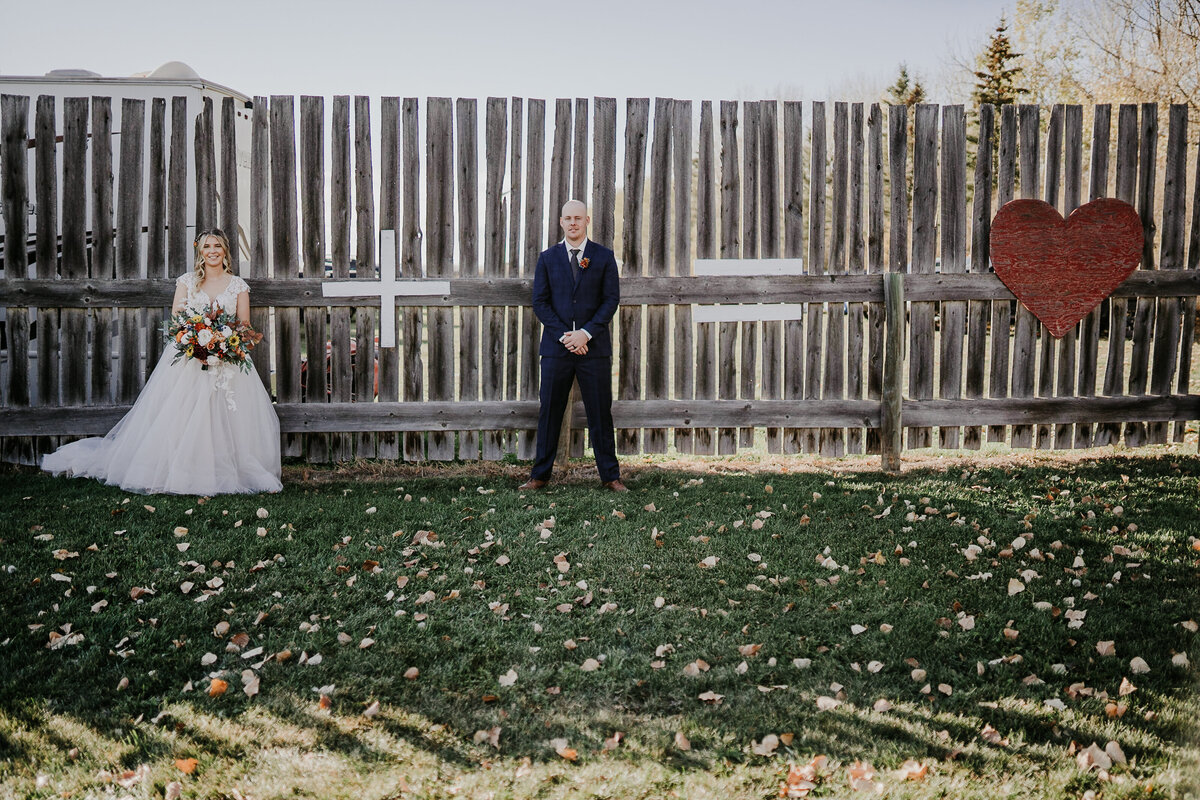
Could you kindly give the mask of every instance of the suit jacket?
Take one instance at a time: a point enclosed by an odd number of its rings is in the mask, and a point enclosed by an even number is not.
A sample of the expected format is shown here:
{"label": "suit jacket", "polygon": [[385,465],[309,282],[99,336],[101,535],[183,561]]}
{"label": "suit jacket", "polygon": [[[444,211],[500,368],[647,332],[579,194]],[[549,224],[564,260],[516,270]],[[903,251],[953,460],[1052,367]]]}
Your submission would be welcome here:
{"label": "suit jacket", "polygon": [[612,346],[609,324],[618,307],[620,298],[618,269],[613,251],[589,240],[579,260],[588,259],[588,267],[582,270],[579,282],[575,287],[567,246],[562,241],[541,253],[536,266],[532,295],[532,304],[535,314],[544,326],[538,355],[561,357],[571,355],[559,340],[565,333],[575,329],[586,329],[591,336],[586,357],[612,357]]}

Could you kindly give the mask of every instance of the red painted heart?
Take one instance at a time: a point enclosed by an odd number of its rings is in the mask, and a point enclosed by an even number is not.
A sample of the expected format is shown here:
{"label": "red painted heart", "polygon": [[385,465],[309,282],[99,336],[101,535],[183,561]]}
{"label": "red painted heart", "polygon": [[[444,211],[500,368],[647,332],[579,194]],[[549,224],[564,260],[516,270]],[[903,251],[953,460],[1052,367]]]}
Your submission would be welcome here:
{"label": "red painted heart", "polygon": [[1027,199],[1015,200],[1002,207],[993,220],[990,238],[991,261],[996,274],[1021,302],[1045,325],[1052,336],[1060,338],[1116,289],[1138,266],[1143,245],[1142,223],[1135,209],[1124,201],[1103,197],[1075,209],[1065,221],[1056,209],[1044,201]]}

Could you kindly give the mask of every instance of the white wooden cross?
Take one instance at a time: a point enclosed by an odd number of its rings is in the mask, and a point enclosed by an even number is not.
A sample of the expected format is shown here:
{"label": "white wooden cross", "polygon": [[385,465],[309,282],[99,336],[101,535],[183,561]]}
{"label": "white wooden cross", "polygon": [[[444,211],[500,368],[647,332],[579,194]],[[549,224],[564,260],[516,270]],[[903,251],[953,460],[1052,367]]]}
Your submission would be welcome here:
{"label": "white wooden cross", "polygon": [[324,297],[342,297],[375,296],[380,298],[381,311],[380,318],[380,348],[391,348],[396,346],[396,311],[397,299],[401,297],[448,296],[450,292],[450,280],[422,280],[400,279],[396,277],[399,265],[394,230],[380,231],[380,253],[381,281],[350,280],[346,281],[322,281],[322,293]]}
{"label": "white wooden cross", "polygon": [[[763,303],[759,304],[703,304],[696,307],[693,313],[693,322],[751,322],[797,320],[802,318],[805,305],[792,303]],[[771,258],[767,259],[697,259],[694,263],[694,274],[698,276],[752,276],[801,274],[803,263],[801,258]]]}

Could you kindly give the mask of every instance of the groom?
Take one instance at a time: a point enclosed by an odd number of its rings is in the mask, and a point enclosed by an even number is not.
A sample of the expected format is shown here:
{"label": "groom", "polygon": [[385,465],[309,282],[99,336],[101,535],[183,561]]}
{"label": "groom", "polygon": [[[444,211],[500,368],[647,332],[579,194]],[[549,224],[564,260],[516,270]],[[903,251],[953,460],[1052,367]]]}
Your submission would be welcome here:
{"label": "groom", "polygon": [[560,220],[565,240],[541,253],[536,266],[531,304],[543,327],[539,351],[541,358],[540,406],[535,463],[529,480],[518,488],[522,490],[541,490],[551,477],[561,426],[573,383],[577,378],[587,417],[590,437],[602,485],[613,492],[629,491],[620,480],[611,410],[612,350],[609,324],[619,304],[619,277],[614,252],[586,239],[589,218],[584,202],[570,199],[562,208]]}

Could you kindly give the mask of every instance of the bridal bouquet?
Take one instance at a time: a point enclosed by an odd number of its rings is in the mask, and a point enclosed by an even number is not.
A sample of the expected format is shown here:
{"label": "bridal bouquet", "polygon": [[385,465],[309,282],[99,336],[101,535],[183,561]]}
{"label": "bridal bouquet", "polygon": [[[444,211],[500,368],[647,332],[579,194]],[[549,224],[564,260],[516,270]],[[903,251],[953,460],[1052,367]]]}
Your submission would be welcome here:
{"label": "bridal bouquet", "polygon": [[182,359],[194,358],[201,361],[203,369],[222,364],[231,364],[246,372],[250,371],[252,364],[249,353],[263,337],[248,324],[240,321],[235,315],[210,305],[198,310],[186,309],[173,313],[163,326],[167,343],[175,348],[176,353],[173,364]]}

